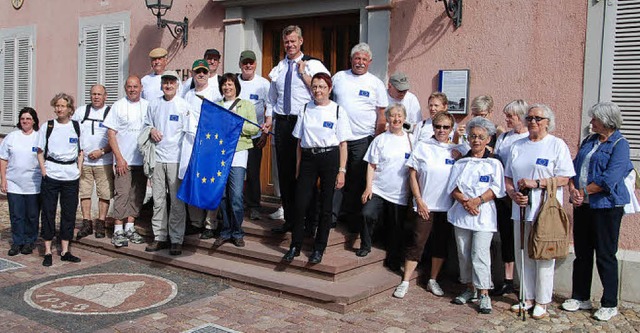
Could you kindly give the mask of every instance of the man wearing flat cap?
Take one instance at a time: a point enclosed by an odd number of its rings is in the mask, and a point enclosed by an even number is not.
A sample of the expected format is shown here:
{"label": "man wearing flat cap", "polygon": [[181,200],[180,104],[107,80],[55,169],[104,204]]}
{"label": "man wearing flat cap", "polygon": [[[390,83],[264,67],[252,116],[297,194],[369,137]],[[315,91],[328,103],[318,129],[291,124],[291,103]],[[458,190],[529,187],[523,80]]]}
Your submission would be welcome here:
{"label": "man wearing flat cap", "polygon": [[410,87],[409,79],[405,73],[401,72],[396,72],[389,78],[388,85],[388,100],[390,105],[398,103],[403,105],[406,110],[406,122],[413,125],[423,120],[421,109],[418,99],[414,94],[409,91]]}
{"label": "man wearing flat cap", "polygon": [[[155,99],[162,97],[163,93],[161,86],[161,74],[166,71],[167,63],[167,59],[168,51],[163,48],[156,48],[150,51],[149,55],[152,71],[152,73],[144,76],[141,80],[143,87],[142,98],[150,102]],[[178,81],[178,91],[180,91],[180,81]]]}
{"label": "man wearing flat cap", "polygon": [[[216,73],[220,63],[221,56],[220,52],[216,49],[207,49],[204,54],[203,59],[207,62],[209,69],[209,86],[214,87],[215,94],[212,100],[214,103],[222,99],[222,96],[219,92],[219,75]],[[192,77],[188,78],[182,85],[182,89],[179,95],[184,98],[188,91],[195,88],[195,84],[193,78],[194,73],[192,71]]]}

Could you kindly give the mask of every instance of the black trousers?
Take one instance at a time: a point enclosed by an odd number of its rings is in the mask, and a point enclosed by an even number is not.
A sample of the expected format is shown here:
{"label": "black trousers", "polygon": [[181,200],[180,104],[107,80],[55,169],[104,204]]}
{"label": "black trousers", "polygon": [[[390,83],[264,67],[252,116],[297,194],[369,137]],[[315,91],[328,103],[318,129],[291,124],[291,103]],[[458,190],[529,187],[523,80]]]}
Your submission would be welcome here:
{"label": "black trousers", "polygon": [[248,209],[256,209],[260,208],[261,191],[260,174],[262,154],[262,148],[257,148],[257,144],[260,140],[260,138],[254,138],[253,143],[254,147],[248,150],[248,159],[246,173],[246,183],[244,197]]}
{"label": "black trousers", "polygon": [[61,209],[60,224],[60,231],[59,236],[61,240],[72,240],[75,223],[75,218],[79,200],[78,196],[79,186],[79,179],[67,181],[56,180],[48,177],[44,177],[41,186],[41,225],[41,235],[43,239],[48,241],[52,240],[55,234],[55,218],[57,205],[59,200]]}
{"label": "black trousers", "polygon": [[573,264],[572,289],[572,298],[581,301],[590,300],[591,291],[594,251],[599,276],[603,287],[603,294],[601,300],[601,307],[617,307],[618,277],[618,262],[616,256],[618,245],[621,221],[624,211],[624,207],[619,207],[604,209],[592,209],[587,203],[574,209],[574,223],[573,232],[575,253],[576,257]]}
{"label": "black trousers", "polygon": [[333,202],[333,216],[334,222],[340,216],[345,215],[353,223],[360,225],[362,217],[361,216],[362,206],[361,197],[366,185],[367,162],[362,160],[373,138],[372,136],[356,140],[347,142],[348,154],[346,169],[345,184],[343,188],[335,191]]}
{"label": "black trousers", "polygon": [[339,149],[337,148],[331,151],[317,154],[302,151],[301,159],[300,170],[296,186],[296,201],[297,205],[293,208],[294,216],[294,220],[291,246],[301,248],[304,237],[304,230],[305,224],[304,219],[311,198],[315,190],[318,177],[320,178],[320,192],[319,199],[322,204],[322,210],[317,229],[314,246],[314,250],[322,251],[326,248],[331,225],[331,205],[335,187],[339,164]]}
{"label": "black trousers", "polygon": [[295,197],[296,183],[295,174],[296,168],[297,140],[292,134],[294,128],[297,121],[297,116],[286,116],[275,114],[276,121],[275,128],[275,141],[278,175],[282,204],[285,216],[284,217],[286,226],[291,226],[293,222],[292,217],[295,204]]}
{"label": "black trousers", "polygon": [[362,210],[363,220],[362,228],[360,233],[361,243],[360,249],[371,249],[373,232],[380,221],[384,223],[385,239],[387,255],[387,261],[397,263],[401,262],[403,242],[403,226],[407,213],[407,205],[400,205],[390,202],[373,193],[371,200],[367,201]]}
{"label": "black trousers", "polygon": [[508,201],[503,198],[495,200],[497,211],[497,224],[501,242],[501,251],[502,261],[505,263],[515,262],[515,256],[514,233],[513,221],[511,218],[511,199],[507,196]]}

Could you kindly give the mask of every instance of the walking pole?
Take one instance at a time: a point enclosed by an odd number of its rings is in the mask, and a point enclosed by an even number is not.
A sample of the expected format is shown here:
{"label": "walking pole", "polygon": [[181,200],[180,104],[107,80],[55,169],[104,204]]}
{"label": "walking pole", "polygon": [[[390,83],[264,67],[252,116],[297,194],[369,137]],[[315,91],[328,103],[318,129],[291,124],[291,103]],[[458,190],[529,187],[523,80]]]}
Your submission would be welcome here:
{"label": "walking pole", "polygon": [[[520,243],[521,261],[519,301],[520,306],[519,307],[518,316],[522,316],[522,321],[526,321],[526,316],[525,305],[526,307],[525,298],[525,292],[524,271],[525,267],[524,266],[525,259],[524,258],[525,253],[524,249],[524,245],[525,237],[524,238],[525,230],[526,206],[524,207],[520,206]],[[522,189],[521,192],[524,196],[529,194],[529,189]]]}

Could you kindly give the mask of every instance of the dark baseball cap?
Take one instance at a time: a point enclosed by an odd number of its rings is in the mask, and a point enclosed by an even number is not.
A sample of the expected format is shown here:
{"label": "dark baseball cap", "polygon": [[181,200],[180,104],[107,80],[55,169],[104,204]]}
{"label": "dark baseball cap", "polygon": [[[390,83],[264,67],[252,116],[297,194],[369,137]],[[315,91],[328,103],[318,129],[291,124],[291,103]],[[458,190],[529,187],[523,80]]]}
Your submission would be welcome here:
{"label": "dark baseball cap", "polygon": [[192,66],[192,71],[196,71],[198,69],[205,69],[208,71],[210,70],[209,66],[206,60],[202,59],[199,59],[195,60]]}
{"label": "dark baseball cap", "polygon": [[217,49],[207,49],[204,54],[204,57],[205,59],[209,57],[215,57],[220,58],[221,54],[220,53]]}
{"label": "dark baseball cap", "polygon": [[246,60],[249,60],[256,61],[256,56],[254,52],[250,50],[246,50],[240,53],[240,62],[242,62]]}

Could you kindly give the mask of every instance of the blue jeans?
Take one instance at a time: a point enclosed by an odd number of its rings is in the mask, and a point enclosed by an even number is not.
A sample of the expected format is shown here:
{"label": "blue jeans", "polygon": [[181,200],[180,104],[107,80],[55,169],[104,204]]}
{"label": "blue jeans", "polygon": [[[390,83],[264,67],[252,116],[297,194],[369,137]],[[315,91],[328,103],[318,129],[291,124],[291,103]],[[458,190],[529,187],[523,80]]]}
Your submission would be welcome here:
{"label": "blue jeans", "polygon": [[229,174],[224,194],[220,204],[223,218],[223,227],[220,233],[220,237],[223,239],[228,239],[232,238],[237,239],[244,237],[244,233],[241,226],[244,218],[243,197],[243,188],[246,169],[241,167],[232,167]]}
{"label": "blue jeans", "polygon": [[13,243],[17,245],[24,245],[34,243],[37,239],[38,235],[40,206],[39,201],[39,194],[23,194],[7,193],[8,204],[9,208],[11,226]]}

